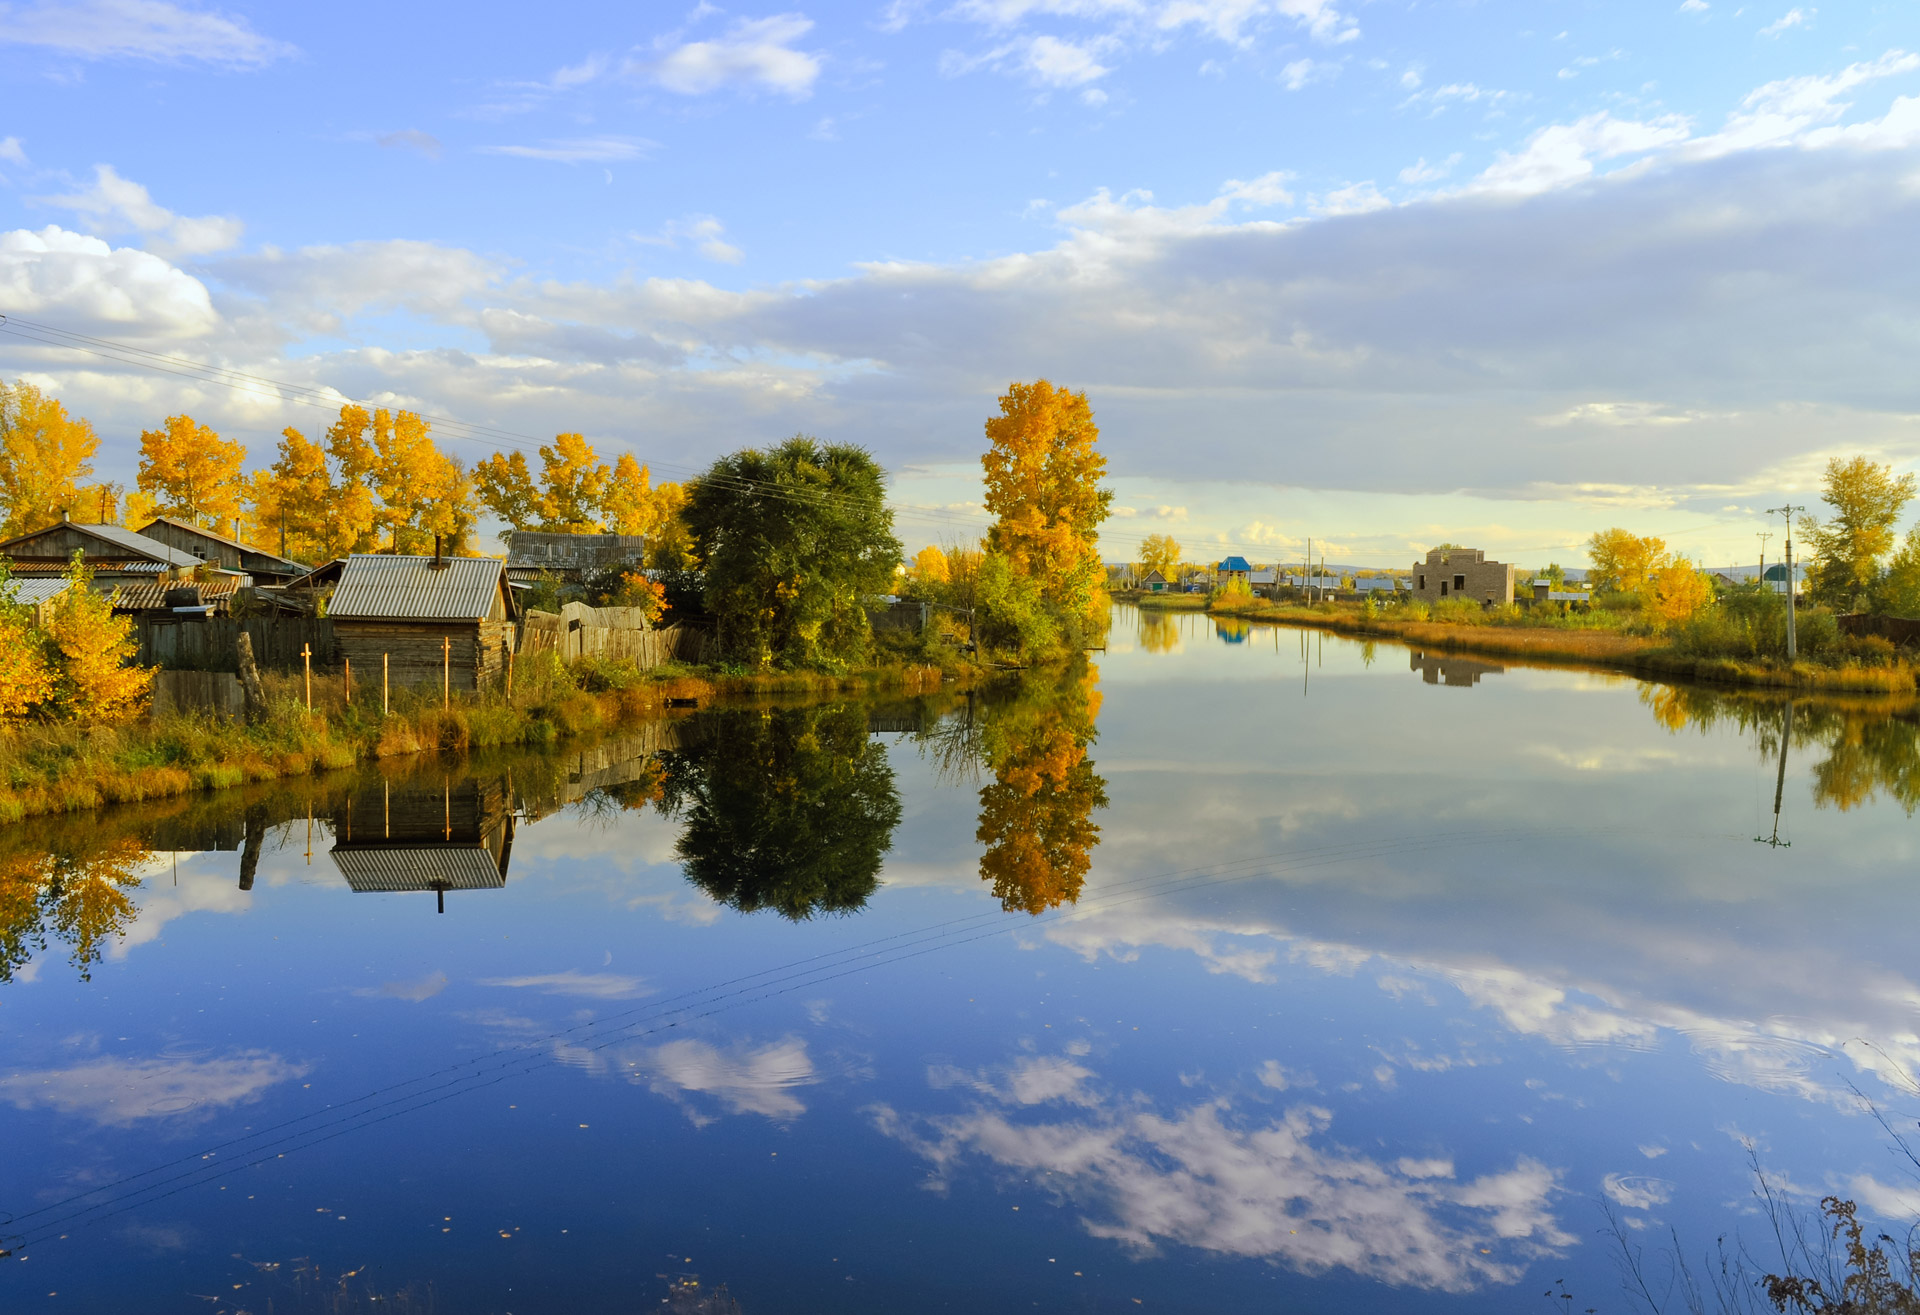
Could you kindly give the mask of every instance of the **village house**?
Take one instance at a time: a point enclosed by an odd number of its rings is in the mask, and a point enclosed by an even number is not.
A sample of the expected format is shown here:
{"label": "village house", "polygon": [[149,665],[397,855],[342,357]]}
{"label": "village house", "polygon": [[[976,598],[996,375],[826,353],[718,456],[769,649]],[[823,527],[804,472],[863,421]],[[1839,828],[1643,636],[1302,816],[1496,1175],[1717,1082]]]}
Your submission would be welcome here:
{"label": "village house", "polygon": [[356,554],[347,559],[328,606],[339,654],[364,680],[380,680],[384,660],[391,685],[440,684],[444,676],[452,690],[476,690],[504,672],[514,637],[516,610],[500,560],[493,558],[407,556]]}
{"label": "village house", "polygon": [[1412,597],[1430,605],[1445,598],[1464,597],[1483,604],[1505,605],[1514,602],[1515,567],[1511,564],[1487,560],[1483,550],[1462,548],[1437,548],[1429,551],[1424,563],[1414,562]]}
{"label": "village house", "polygon": [[94,573],[95,586],[103,591],[123,582],[156,582],[169,575],[200,566],[200,559],[160,541],[112,524],[89,524],[63,519],[48,526],[0,543],[0,555],[9,559],[11,572],[15,577],[56,576],[65,573],[75,552],[81,553],[88,568]]}
{"label": "village house", "polygon": [[1226,588],[1236,582],[1248,586],[1254,569],[1244,556],[1235,555],[1227,557],[1218,563],[1215,569],[1217,587]]}
{"label": "village house", "polygon": [[1138,578],[1136,587],[1142,591],[1158,593],[1168,591],[1169,583],[1163,574],[1157,570],[1149,570]]}
{"label": "village house", "polygon": [[161,517],[142,527],[138,533],[224,570],[249,575],[257,585],[279,585],[306,573],[309,567],[175,518]]}
{"label": "village house", "polygon": [[508,530],[501,537],[507,548],[507,578],[515,585],[533,585],[544,574],[565,583],[580,584],[588,578],[614,568],[639,568],[648,540],[643,536],[608,534],[574,534],[544,531]]}

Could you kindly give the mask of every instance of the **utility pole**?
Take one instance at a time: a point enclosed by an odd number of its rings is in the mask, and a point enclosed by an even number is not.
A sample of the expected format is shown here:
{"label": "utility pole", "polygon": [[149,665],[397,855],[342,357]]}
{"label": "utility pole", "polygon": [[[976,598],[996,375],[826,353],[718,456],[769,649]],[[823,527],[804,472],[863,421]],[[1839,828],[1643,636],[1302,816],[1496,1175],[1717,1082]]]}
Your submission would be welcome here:
{"label": "utility pole", "polygon": [[1786,640],[1788,661],[1792,662],[1797,656],[1797,648],[1795,626],[1795,611],[1796,607],[1794,569],[1791,547],[1792,515],[1808,510],[1804,505],[1798,506],[1790,504],[1777,509],[1768,509],[1767,514],[1782,514],[1786,524],[1784,551],[1787,593],[1787,629]]}
{"label": "utility pole", "polygon": [[1759,573],[1758,578],[1764,588],[1765,574],[1765,547],[1767,542],[1772,536],[1770,532],[1759,532],[1756,537],[1760,540]]}

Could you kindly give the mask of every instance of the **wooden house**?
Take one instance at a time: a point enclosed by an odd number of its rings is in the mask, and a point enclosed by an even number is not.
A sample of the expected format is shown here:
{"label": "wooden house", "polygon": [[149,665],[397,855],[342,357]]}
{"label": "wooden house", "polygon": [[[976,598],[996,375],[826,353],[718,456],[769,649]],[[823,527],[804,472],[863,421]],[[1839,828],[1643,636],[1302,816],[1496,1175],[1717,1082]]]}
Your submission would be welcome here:
{"label": "wooden house", "polygon": [[123,583],[152,582],[198,567],[201,560],[172,546],[115,525],[81,523],[63,519],[46,527],[0,543],[0,554],[10,559],[11,573],[18,578],[63,575],[77,550],[94,573],[96,587],[104,590]]}
{"label": "wooden house", "polygon": [[444,675],[451,689],[469,691],[482,687],[503,672],[513,643],[516,613],[501,560],[490,558],[355,554],[347,559],[328,607],[339,656],[352,664],[358,679],[379,680],[384,658],[392,685],[440,684]]}
{"label": "wooden house", "polygon": [[252,576],[255,583],[265,585],[282,584],[307,572],[307,566],[175,518],[161,517],[142,527],[138,533],[224,570]]}
{"label": "wooden house", "polygon": [[1145,592],[1163,593],[1168,590],[1169,584],[1165,576],[1159,570],[1147,570],[1138,580],[1136,587]]}

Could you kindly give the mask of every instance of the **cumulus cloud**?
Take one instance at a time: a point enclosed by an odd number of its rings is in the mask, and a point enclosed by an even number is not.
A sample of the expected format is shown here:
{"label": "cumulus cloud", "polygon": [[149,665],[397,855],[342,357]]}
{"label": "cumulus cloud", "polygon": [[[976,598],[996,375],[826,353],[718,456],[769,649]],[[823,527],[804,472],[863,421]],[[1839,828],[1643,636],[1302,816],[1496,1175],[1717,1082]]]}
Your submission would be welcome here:
{"label": "cumulus cloud", "polygon": [[739,264],[745,257],[740,248],[726,241],[724,224],[712,215],[691,215],[665,224],[657,235],[634,234],[634,240],[644,244],[678,247],[683,240],[689,243],[706,259],[725,264]]}
{"label": "cumulus cloud", "polygon": [[80,59],[132,59],[166,63],[195,62],[237,69],[257,68],[298,53],[291,45],[255,32],[243,18],[208,9],[189,8],[157,0],[81,0],[65,3],[44,2],[29,6],[0,6],[0,43],[35,46]]}
{"label": "cumulus cloud", "polygon": [[304,1076],[309,1069],[268,1051],[248,1050],[217,1059],[101,1057],[60,1068],[18,1071],[0,1077],[0,1098],[21,1109],[45,1108],[107,1127],[133,1127],[153,1120],[207,1116],[223,1108],[253,1102],[269,1087]]}
{"label": "cumulus cloud", "polygon": [[803,1039],[791,1037],[757,1047],[741,1044],[725,1049],[692,1039],[616,1052],[615,1063],[631,1080],[676,1101],[697,1126],[715,1121],[709,1109],[716,1102],[729,1113],[758,1115],[780,1122],[792,1121],[806,1112],[797,1090],[820,1081]]}
{"label": "cumulus cloud", "polygon": [[39,231],[17,230],[0,234],[0,302],[19,315],[57,317],[62,325],[138,337],[198,338],[214,330],[218,321],[206,286],[149,251],[111,247],[104,240],[51,225]]}
{"label": "cumulus cloud", "polygon": [[152,249],[165,256],[194,256],[227,250],[237,245],[245,228],[239,220],[220,216],[191,217],[178,215],[153,201],[146,186],[120,176],[110,165],[96,165],[94,183],[71,193],[37,198],[40,203],[73,211],[91,230],[110,235],[131,232],[141,234]]}
{"label": "cumulus cloud", "polygon": [[1622,120],[1603,110],[1569,124],[1552,124],[1537,130],[1517,152],[1501,152],[1495,162],[1484,171],[1469,190],[1508,195],[1525,195],[1557,189],[1594,175],[1596,161],[1608,161],[1627,155],[1641,155],[1685,141],[1690,133],[1685,117],[1672,114],[1648,121]]}
{"label": "cumulus cloud", "polygon": [[1383,1161],[1337,1147],[1328,1136],[1334,1118],[1326,1108],[1299,1104],[1274,1120],[1244,1117],[1224,1098],[1162,1113],[1144,1094],[1089,1090],[1085,1066],[1061,1059],[1048,1072],[1073,1072],[1072,1101],[1025,1098],[1015,1085],[971,1084],[985,1096],[959,1115],[911,1116],[882,1105],[871,1111],[879,1129],[925,1158],[943,1184],[976,1162],[1013,1180],[1042,1183],[1077,1206],[1089,1235],[1117,1241],[1140,1254],[1167,1244],[1276,1261],[1309,1275],[1341,1270],[1393,1285],[1461,1292],[1519,1280],[1529,1260],[1560,1252],[1575,1240],[1557,1224],[1551,1206],[1559,1175],[1538,1161],[1522,1157],[1507,1168],[1461,1182],[1450,1159],[1430,1156]]}
{"label": "cumulus cloud", "polygon": [[0,139],[0,160],[24,167],[28,164],[28,159],[19,137],[9,136]]}
{"label": "cumulus cloud", "polygon": [[787,13],[759,19],[738,19],[718,38],[680,43],[670,41],[650,57],[638,56],[628,62],[629,71],[649,79],[668,90],[692,97],[726,89],[769,91],[800,100],[808,97],[823,68],[819,55],[794,48],[815,24],[800,13]]}

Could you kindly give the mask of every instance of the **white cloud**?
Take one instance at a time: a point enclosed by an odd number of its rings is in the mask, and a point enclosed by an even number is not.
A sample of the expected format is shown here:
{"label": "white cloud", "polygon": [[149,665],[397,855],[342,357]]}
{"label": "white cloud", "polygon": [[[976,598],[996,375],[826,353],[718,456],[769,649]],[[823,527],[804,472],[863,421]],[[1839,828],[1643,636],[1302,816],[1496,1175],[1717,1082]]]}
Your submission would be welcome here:
{"label": "white cloud", "polygon": [[1313,213],[1322,216],[1359,214],[1390,207],[1392,203],[1379,192],[1371,180],[1352,183],[1323,195],[1318,195],[1310,199],[1308,206]]}
{"label": "white cloud", "polygon": [[1318,82],[1329,81],[1338,75],[1340,67],[1337,63],[1302,58],[1290,62],[1283,67],[1281,76],[1284,84],[1289,91],[1296,91]]}
{"label": "white cloud", "polygon": [[1640,1175],[1615,1174],[1607,1174],[1602,1183],[1604,1193],[1618,1205],[1628,1209],[1645,1210],[1667,1203],[1672,1199],[1674,1184],[1668,1180]]}
{"label": "white cloud", "polygon": [[256,33],[242,18],[207,9],[191,9],[157,0],[79,0],[73,3],[43,2],[29,7],[0,6],[0,43],[36,46],[81,59],[125,58],[161,62],[198,62],[238,69],[257,68],[298,53],[291,45]]}
{"label": "white cloud", "polygon": [[1683,0],[1679,7],[1679,12],[1688,13],[1702,13],[1708,11],[1710,7],[1708,0]]}
{"label": "white cloud", "polygon": [[1106,75],[1110,70],[1099,63],[1092,46],[1080,45],[1044,35],[1033,39],[1021,55],[1020,64],[1038,84],[1053,87],[1068,88],[1083,85]]}
{"label": "white cloud", "polygon": [[23,145],[18,137],[9,136],[0,139],[0,161],[5,161],[24,167],[29,163]]}
{"label": "white cloud", "polygon": [[1758,36],[1770,38],[1776,37],[1793,28],[1807,25],[1817,10],[1804,10],[1796,7],[1789,10],[1778,19],[1759,30]]}
{"label": "white cloud", "polygon": [[819,56],[793,48],[815,24],[799,12],[758,19],[737,19],[722,38],[671,45],[654,58],[630,60],[629,70],[642,74],[670,91],[685,95],[701,95],[728,88],[772,91],[798,100],[808,97],[823,67]]}
{"label": "white cloud", "polygon": [[645,244],[677,248],[683,240],[691,243],[702,256],[717,263],[738,264],[744,259],[744,253],[737,247],[724,240],[725,227],[715,216],[695,214],[669,222],[655,235],[633,234],[633,240]]}
{"label": "white cloud", "polygon": [[1412,185],[1438,181],[1448,176],[1452,169],[1463,157],[1457,151],[1442,161],[1430,165],[1424,156],[1420,157],[1415,164],[1402,169],[1398,176],[1401,182]]}
{"label": "white cloud", "polygon": [[701,1040],[677,1040],[656,1047],[625,1050],[614,1055],[616,1066],[625,1071],[630,1079],[678,1102],[697,1125],[713,1122],[703,1103],[688,1099],[692,1096],[712,1097],[733,1114],[751,1113],[778,1121],[791,1121],[806,1112],[796,1089],[820,1081],[803,1039],[790,1037],[756,1048],[739,1044],[725,1051]]}
{"label": "white cloud", "polygon": [[1912,1182],[1897,1184],[1885,1184],[1869,1173],[1854,1177],[1848,1182],[1847,1193],[1881,1219],[1896,1220],[1910,1220],[1920,1217],[1920,1185]]}
{"label": "white cloud", "polygon": [[1810,129],[1839,120],[1850,106],[1839,97],[1867,82],[1920,70],[1920,55],[1892,49],[1874,60],[1857,62],[1832,75],[1794,77],[1767,83],[1747,95],[1719,133],[1688,142],[1687,154],[1706,157],[1793,143],[1804,139]]}
{"label": "white cloud", "polygon": [[1537,130],[1517,152],[1502,152],[1468,190],[1509,195],[1526,195],[1563,187],[1594,175],[1594,161],[1646,153],[1688,140],[1689,130],[1686,119],[1676,114],[1645,121],[1622,120],[1602,111],[1568,124],[1552,124]]}
{"label": "white cloud", "polygon": [[375,140],[378,145],[392,149],[412,149],[432,159],[438,159],[443,151],[442,142],[432,134],[416,129],[404,129],[376,135]]}
{"label": "white cloud", "polygon": [[537,145],[515,144],[480,147],[480,153],[573,164],[587,163],[600,164],[629,161],[645,158],[657,144],[647,139],[619,136],[547,140]]}
{"label": "white cloud", "polygon": [[1172,0],[1160,7],[1153,21],[1161,30],[1193,25],[1224,41],[1241,45],[1248,27],[1272,15],[1293,20],[1318,43],[1341,44],[1358,39],[1361,33],[1356,20],[1330,0]]}
{"label": "white cloud", "polygon": [[211,332],[218,321],[205,285],[152,253],[129,248],[111,248],[105,241],[50,225],[39,231],[17,230],[0,234],[0,303],[20,315],[58,317],[63,327],[81,326],[125,336],[196,338]]}
{"label": "white cloud", "polygon": [[131,1127],[148,1120],[209,1115],[222,1108],[254,1101],[269,1087],[304,1076],[309,1069],[266,1051],[242,1051],[221,1059],[129,1059],[102,1057],[61,1068],[14,1072],[0,1078],[0,1098],[22,1109],[44,1108],[110,1127]]}
{"label": "white cloud", "polygon": [[476,983],[482,986],[534,990],[546,994],[610,1000],[638,998],[651,992],[638,977],[607,973],[582,973],[574,969],[558,973],[525,975],[480,979]]}
{"label": "white cloud", "polygon": [[245,227],[239,220],[220,216],[189,217],[178,215],[154,202],[145,186],[121,177],[110,165],[96,165],[94,184],[74,193],[38,198],[41,203],[73,211],[92,230],[106,234],[134,232],[144,235],[149,246],[161,255],[202,255],[230,249],[238,243]]}

